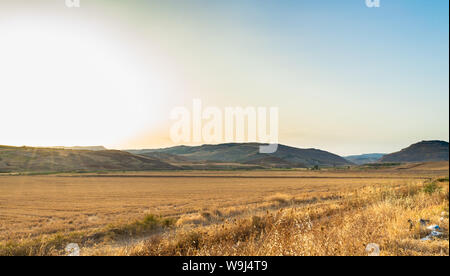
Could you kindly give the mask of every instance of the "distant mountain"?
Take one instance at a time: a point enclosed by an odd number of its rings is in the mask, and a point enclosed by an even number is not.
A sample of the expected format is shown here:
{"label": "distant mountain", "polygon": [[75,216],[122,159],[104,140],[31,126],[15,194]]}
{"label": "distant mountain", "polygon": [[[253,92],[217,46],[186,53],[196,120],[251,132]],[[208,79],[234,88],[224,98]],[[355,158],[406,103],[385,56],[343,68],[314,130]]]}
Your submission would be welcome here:
{"label": "distant mountain", "polygon": [[420,162],[443,161],[449,161],[449,143],[444,141],[423,141],[412,145],[398,152],[393,153],[386,155],[381,158],[380,162]]}
{"label": "distant mountain", "polygon": [[160,160],[164,160],[165,162],[172,163],[182,163],[190,162],[192,161],[184,157],[172,154],[160,152],[142,152],[144,153],[137,154],[135,155],[147,156],[145,157],[155,158]]}
{"label": "distant mountain", "polygon": [[16,147],[4,146],[0,146],[0,172],[54,172],[77,171],[123,170],[130,171],[153,170],[165,170],[176,169],[178,168],[156,158],[134,155],[130,153],[121,151],[113,150],[94,151],[88,150],[73,150],[49,148]]}
{"label": "distant mountain", "polygon": [[373,153],[371,154],[365,154],[348,156],[344,157],[347,160],[358,165],[360,165],[374,163],[378,162],[385,154],[377,153]]}
{"label": "distant mountain", "polygon": [[447,141],[422,141],[398,152],[385,155],[381,154],[367,154],[343,158],[339,156],[326,151],[315,149],[304,149],[280,145],[274,154],[259,154],[259,147],[263,144],[253,143],[231,143],[215,145],[189,146],[180,146],[168,148],[120,151],[116,150],[104,150],[103,146],[87,147],[75,147],[43,148],[0,146],[0,173],[5,172],[60,172],[83,171],[139,171],[193,169],[209,170],[218,169],[260,169],[283,168],[336,167],[348,166],[353,164],[390,163],[396,163],[445,161],[449,161],[449,146]]}
{"label": "distant mountain", "polygon": [[337,155],[324,151],[316,149],[303,149],[291,147],[283,145],[279,145],[277,151],[272,154],[259,154],[259,147],[261,144],[255,143],[230,143],[226,144],[212,145],[193,146],[195,147],[184,146],[180,146],[168,148],[152,150],[135,150],[127,151],[136,154],[148,155],[154,153],[163,153],[173,155],[184,158],[191,161],[212,162],[250,164],[259,165],[265,167],[297,168],[319,166],[323,167],[342,166],[351,165],[352,163]]}
{"label": "distant mountain", "polygon": [[101,151],[108,150],[103,146],[76,146],[72,147],[56,146],[57,147],[52,147],[50,148],[60,149],[77,150],[84,150],[97,151]]}

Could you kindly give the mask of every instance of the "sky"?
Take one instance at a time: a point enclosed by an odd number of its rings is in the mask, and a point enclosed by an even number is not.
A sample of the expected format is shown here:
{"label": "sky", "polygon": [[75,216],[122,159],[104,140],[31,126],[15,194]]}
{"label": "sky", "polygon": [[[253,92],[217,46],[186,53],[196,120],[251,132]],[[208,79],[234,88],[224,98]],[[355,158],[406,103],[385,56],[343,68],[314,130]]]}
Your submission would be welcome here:
{"label": "sky", "polygon": [[386,153],[397,151],[421,140],[449,140],[449,2],[445,0],[380,0],[380,8],[368,8],[363,0],[226,0],[168,0],[162,1],[140,0],[123,1],[80,0],[80,8],[68,8],[63,0],[0,0],[0,144],[19,146],[83,146],[102,145],[115,149],[156,148],[176,145],[168,135],[173,122],[170,118],[171,110],[180,106],[192,109],[193,99],[200,99],[205,107],[279,107],[279,143],[305,148],[318,148],[342,155],[379,152]]}

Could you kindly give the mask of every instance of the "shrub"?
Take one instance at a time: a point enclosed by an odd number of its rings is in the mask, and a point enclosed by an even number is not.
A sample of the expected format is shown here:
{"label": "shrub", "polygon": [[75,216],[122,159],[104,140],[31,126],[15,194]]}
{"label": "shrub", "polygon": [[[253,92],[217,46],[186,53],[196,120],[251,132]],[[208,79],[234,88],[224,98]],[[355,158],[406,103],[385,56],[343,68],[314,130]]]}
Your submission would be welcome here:
{"label": "shrub", "polygon": [[425,193],[429,194],[433,194],[433,193],[441,191],[442,188],[440,187],[436,181],[432,181],[425,185],[423,189]]}

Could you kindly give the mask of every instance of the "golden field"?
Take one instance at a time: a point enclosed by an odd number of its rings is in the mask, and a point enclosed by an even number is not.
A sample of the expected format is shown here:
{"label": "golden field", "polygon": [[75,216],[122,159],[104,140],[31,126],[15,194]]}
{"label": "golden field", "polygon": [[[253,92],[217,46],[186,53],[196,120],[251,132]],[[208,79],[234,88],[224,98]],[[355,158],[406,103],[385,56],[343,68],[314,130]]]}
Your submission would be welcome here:
{"label": "golden field", "polygon": [[[370,170],[270,171],[201,171],[34,175],[0,175],[0,255],[65,255],[64,245],[74,242],[80,245],[82,255],[366,255],[365,246],[369,243],[378,243],[381,248],[381,255],[448,255],[448,163],[440,164]],[[431,241],[420,241],[428,233],[417,223],[421,217],[441,226],[444,236]],[[431,183],[439,187],[430,191],[425,188]]]}

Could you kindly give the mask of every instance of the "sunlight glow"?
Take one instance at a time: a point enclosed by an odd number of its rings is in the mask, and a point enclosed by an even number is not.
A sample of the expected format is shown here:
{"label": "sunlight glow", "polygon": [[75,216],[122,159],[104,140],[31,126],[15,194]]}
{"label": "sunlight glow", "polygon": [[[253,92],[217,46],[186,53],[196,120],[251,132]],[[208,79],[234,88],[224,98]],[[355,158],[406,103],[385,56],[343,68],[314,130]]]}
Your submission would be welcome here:
{"label": "sunlight glow", "polygon": [[56,22],[40,18],[17,18],[17,20],[10,20],[0,26],[2,50],[0,54],[0,80],[1,101],[0,116],[2,120],[2,129],[7,131],[1,131],[2,144],[25,145],[33,141],[33,146],[76,145],[115,145],[132,136],[143,128],[150,128],[163,104],[164,82],[162,76],[158,76],[155,63],[143,65],[116,41],[110,41],[100,36],[101,31],[92,31],[93,26],[61,21]]}

